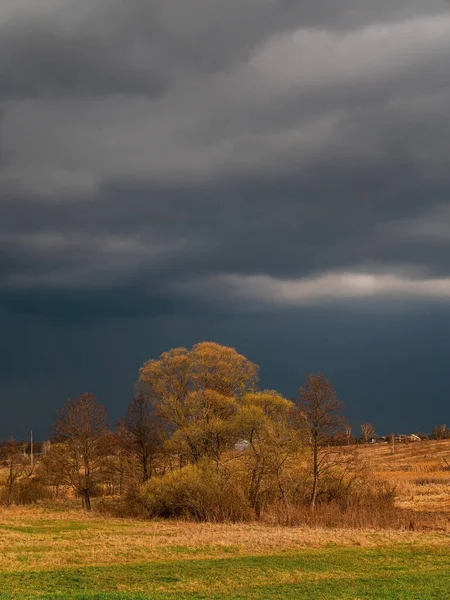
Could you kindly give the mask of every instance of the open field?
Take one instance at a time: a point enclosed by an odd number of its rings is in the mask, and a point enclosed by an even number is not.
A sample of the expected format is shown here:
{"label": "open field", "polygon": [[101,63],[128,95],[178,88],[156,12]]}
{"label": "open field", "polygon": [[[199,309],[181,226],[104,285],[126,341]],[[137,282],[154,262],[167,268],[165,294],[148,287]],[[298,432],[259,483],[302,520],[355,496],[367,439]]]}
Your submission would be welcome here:
{"label": "open field", "polygon": [[383,598],[408,600],[446,598],[450,584],[450,539],[446,534],[433,532],[337,530],[271,527],[262,525],[222,525],[114,520],[73,510],[66,512],[52,508],[13,509],[0,511],[0,599],[37,599],[152,599],[199,598],[235,599],[249,598],[265,600],[287,598],[341,599]]}
{"label": "open field", "polygon": [[359,450],[373,476],[395,483],[398,490],[398,504],[423,516],[434,516],[433,526],[415,531],[286,527],[257,524],[202,524],[165,521],[158,522],[111,518],[81,511],[70,501],[48,506],[0,509],[0,600],[53,599],[143,600],[207,599],[239,599],[272,600],[276,599],[353,600],[371,599],[384,600],[427,600],[448,598],[450,586],[450,473],[444,460],[450,458],[450,443],[446,441],[398,445],[393,455],[389,446],[363,446]]}
{"label": "open field", "polygon": [[395,445],[395,451],[393,455],[390,444],[361,446],[359,450],[362,458],[367,462],[369,469],[372,475],[396,485],[398,497],[397,504],[401,507],[419,512],[444,513],[443,526],[447,523],[450,510],[450,439],[441,441],[430,441],[410,443],[400,443]]}

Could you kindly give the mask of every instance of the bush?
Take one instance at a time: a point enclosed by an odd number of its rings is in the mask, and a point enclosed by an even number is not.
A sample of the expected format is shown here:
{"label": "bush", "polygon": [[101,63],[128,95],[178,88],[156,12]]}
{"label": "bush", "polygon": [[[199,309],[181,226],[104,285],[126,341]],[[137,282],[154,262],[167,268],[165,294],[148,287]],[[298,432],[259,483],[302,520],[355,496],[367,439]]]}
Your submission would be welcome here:
{"label": "bush", "polygon": [[[42,500],[47,500],[53,497],[52,496],[51,490],[37,479],[33,478],[23,478],[15,482],[13,486],[11,500],[12,504],[23,505],[34,504]],[[7,494],[5,486],[1,491],[1,496],[0,500],[2,503],[6,503],[6,496]]]}
{"label": "bush", "polygon": [[[261,502],[259,519],[267,523],[292,526],[304,525],[315,527],[388,528],[412,529],[419,527],[416,515],[395,506],[396,490],[389,484],[371,479],[363,466],[359,465],[344,469],[337,467],[328,471],[322,478],[315,508],[311,510],[311,475],[301,460],[295,460],[285,464],[283,469],[266,477],[260,491]],[[182,519],[203,522],[239,522],[256,520],[257,516],[251,506],[249,498],[249,472],[245,462],[237,463],[229,462],[229,469],[218,468],[215,462],[206,460],[151,479],[145,484],[129,489],[125,497],[119,500],[103,500],[98,503],[97,509],[119,517],[158,518]]]}
{"label": "bush", "polygon": [[418,486],[439,485],[444,485],[446,484],[446,480],[438,478],[419,478],[414,481],[414,485]]}
{"label": "bush", "polygon": [[400,509],[395,504],[396,493],[394,488],[388,484],[381,482],[364,480],[355,485],[341,488],[338,493],[333,487],[329,489],[324,488],[313,511],[305,498],[298,497],[296,502],[287,504],[284,510],[272,510],[272,520],[278,523],[292,526],[305,525],[315,527],[330,527],[371,528],[375,529],[386,528],[415,529],[415,517],[411,512]]}
{"label": "bush", "polygon": [[253,516],[242,488],[237,483],[232,474],[222,469],[218,469],[213,462],[206,461],[196,465],[188,465],[179,470],[152,479],[129,495],[128,501],[135,511],[145,512],[148,517],[181,518],[198,521],[205,521],[218,522],[229,521],[234,522],[248,520]]}

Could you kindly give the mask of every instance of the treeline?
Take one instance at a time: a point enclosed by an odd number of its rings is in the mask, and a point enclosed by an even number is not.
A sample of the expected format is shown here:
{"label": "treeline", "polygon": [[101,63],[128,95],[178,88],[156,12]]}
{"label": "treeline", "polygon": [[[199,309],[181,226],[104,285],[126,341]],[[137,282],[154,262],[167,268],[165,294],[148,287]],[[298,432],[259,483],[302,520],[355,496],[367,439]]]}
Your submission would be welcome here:
{"label": "treeline", "polygon": [[98,509],[125,515],[219,521],[240,521],[264,518],[280,523],[309,522],[317,518],[330,519],[336,524],[356,518],[370,524],[374,520],[400,518],[394,506],[394,492],[384,484],[371,481],[361,463],[334,387],[323,374],[310,374],[295,401],[289,400],[276,392],[258,389],[258,367],[233,349],[205,341],[189,349],[177,348],[149,361],[139,370],[138,393],[114,430],[110,430],[105,409],[91,393],[67,402],[59,412],[54,426],[55,436],[32,466],[19,444],[12,442],[2,448],[3,471],[1,497],[4,504],[32,502],[42,499],[62,499],[70,495],[79,497],[85,509],[90,510],[95,497]]}
{"label": "treeline", "polygon": [[434,427],[431,435],[431,439],[437,440],[441,440],[450,439],[450,429],[444,424],[439,426]]}

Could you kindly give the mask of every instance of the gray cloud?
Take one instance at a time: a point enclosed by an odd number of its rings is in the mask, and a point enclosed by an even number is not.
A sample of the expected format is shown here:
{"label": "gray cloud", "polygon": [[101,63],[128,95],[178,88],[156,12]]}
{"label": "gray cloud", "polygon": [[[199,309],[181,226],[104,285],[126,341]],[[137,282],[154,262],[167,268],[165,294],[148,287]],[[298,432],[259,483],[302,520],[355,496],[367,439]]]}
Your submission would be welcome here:
{"label": "gray cloud", "polygon": [[127,2],[49,0],[6,2],[1,7],[0,66],[2,113],[0,136],[0,185],[2,217],[0,224],[0,290],[7,306],[53,314],[58,303],[72,307],[85,301],[97,316],[96,297],[115,297],[121,314],[143,314],[135,306],[164,302],[182,311],[201,298],[205,283],[234,277],[247,282],[266,276],[272,284],[343,273],[391,277],[406,273],[426,280],[448,277],[450,266],[445,249],[449,236],[440,216],[449,190],[448,137],[450,94],[447,67],[450,50],[450,15],[446,3],[396,1],[376,3],[345,0],[338,6],[329,0],[310,3],[287,0],[250,0],[213,3],[206,0]]}
{"label": "gray cloud", "polygon": [[192,0],[181,3],[176,0],[131,0],[125,3],[115,0],[80,0],[75,4],[69,0],[57,1],[5,0],[0,11],[0,72],[3,98],[20,98],[50,96],[74,96],[136,93],[151,96],[159,95],[178,80],[195,73],[210,73],[228,69],[247,60],[256,47],[270,36],[299,28],[348,31],[371,25],[445,13],[446,5],[438,0],[427,2],[398,0],[373,3],[344,0],[338,6],[331,0],[322,0],[312,3],[289,0],[231,0],[226,3]]}

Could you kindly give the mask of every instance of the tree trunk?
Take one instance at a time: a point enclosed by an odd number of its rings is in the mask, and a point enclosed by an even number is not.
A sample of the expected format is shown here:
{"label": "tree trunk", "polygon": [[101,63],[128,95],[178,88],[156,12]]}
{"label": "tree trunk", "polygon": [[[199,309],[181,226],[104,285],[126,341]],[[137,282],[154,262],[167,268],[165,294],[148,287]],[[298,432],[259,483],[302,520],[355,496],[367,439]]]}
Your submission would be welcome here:
{"label": "tree trunk", "polygon": [[13,465],[13,459],[11,458],[10,460],[8,477],[7,482],[6,504],[7,507],[10,507],[12,503],[13,493],[14,480]]}
{"label": "tree trunk", "polygon": [[314,478],[313,483],[313,487],[311,501],[311,509],[314,510],[316,502],[317,494],[317,475],[315,475]]}
{"label": "tree trunk", "polygon": [[257,465],[253,471],[250,485],[249,496],[250,503],[255,513],[256,518],[259,519],[261,515],[261,507],[260,490],[262,478],[264,470],[264,466]]}
{"label": "tree trunk", "polygon": [[7,485],[6,502],[6,506],[9,507],[11,506],[12,502],[12,486],[9,482]]}
{"label": "tree trunk", "polygon": [[82,498],[83,508],[84,508],[89,511],[91,510],[91,506],[90,493],[89,489],[84,489],[82,494]]}
{"label": "tree trunk", "polygon": [[316,503],[317,494],[318,488],[318,477],[319,473],[318,462],[318,446],[317,439],[315,436],[313,444],[313,485],[311,501],[311,510],[314,510]]}
{"label": "tree trunk", "polygon": [[148,473],[148,459],[147,457],[144,453],[141,458],[142,472],[142,480],[144,484],[149,478]]}

